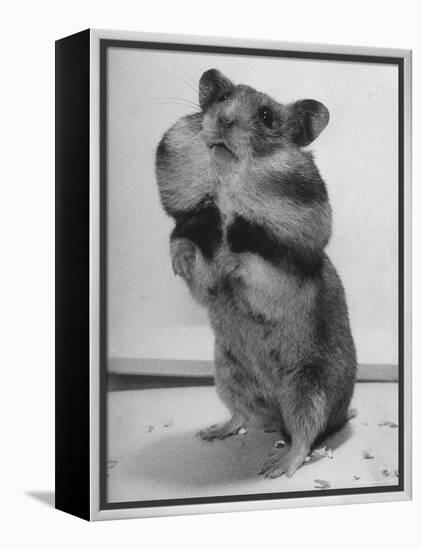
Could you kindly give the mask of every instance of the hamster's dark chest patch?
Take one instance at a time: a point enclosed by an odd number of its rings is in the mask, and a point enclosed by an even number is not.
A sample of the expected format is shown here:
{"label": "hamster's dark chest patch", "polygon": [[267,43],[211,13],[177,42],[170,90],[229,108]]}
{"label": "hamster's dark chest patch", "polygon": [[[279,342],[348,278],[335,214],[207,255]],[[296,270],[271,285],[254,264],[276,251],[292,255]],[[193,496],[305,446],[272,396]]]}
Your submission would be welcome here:
{"label": "hamster's dark chest patch", "polygon": [[223,235],[221,215],[217,206],[211,198],[206,198],[199,203],[195,208],[175,215],[176,226],[172,234],[172,238],[185,238],[195,243],[201,251],[205,258],[209,260],[213,257],[215,251],[221,243]]}
{"label": "hamster's dark chest patch", "polygon": [[228,243],[231,250],[236,253],[249,252],[257,253],[267,260],[272,260],[276,258],[278,250],[276,244],[264,227],[251,222],[240,216],[236,216],[228,228],[227,235]]}
{"label": "hamster's dark chest patch", "polygon": [[323,254],[318,251],[305,250],[296,246],[288,245],[271,233],[265,226],[250,221],[236,214],[233,221],[227,229],[227,239],[230,250],[235,253],[243,253],[247,252],[259,255],[263,259],[276,265],[287,272],[293,273],[304,279],[319,277],[321,271],[323,259]]}

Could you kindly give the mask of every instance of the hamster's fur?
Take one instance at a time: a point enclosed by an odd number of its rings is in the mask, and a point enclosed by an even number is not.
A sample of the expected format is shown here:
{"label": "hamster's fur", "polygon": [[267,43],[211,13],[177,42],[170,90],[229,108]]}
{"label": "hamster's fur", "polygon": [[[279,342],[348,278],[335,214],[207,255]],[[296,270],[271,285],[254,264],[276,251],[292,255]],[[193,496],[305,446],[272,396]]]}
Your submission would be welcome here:
{"label": "hamster's fur", "polygon": [[356,375],[356,357],[342,282],[324,250],[331,236],[331,210],[325,185],[309,151],[302,149],[317,137],[328,123],[329,115],[325,106],[315,100],[302,100],[285,106],[248,86],[235,85],[218,70],[212,69],[202,75],[199,86],[200,112],[181,118],[163,137],[157,149],[156,172],[161,201],[165,210],[175,221],[170,247],[174,271],[185,279],[194,297],[207,308],[215,336],[215,376],[217,393],[232,413],[230,420],[201,431],[200,437],[207,440],[227,437],[252,422],[281,431],[291,442],[288,452],[282,451],[266,460],[260,472],[268,477],[291,476],[302,464],[313,445],[346,423]]}

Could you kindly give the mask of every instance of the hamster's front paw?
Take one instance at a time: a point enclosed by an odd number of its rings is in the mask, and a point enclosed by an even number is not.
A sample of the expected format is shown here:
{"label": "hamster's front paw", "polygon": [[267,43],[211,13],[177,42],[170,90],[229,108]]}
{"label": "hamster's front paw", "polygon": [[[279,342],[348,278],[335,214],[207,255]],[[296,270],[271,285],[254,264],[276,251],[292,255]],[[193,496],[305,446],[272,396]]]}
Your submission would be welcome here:
{"label": "hamster's front paw", "polygon": [[191,277],[196,255],[195,245],[190,241],[186,239],[179,239],[171,242],[171,253],[172,265],[174,273],[183,277],[186,279],[190,279]]}
{"label": "hamster's front paw", "polygon": [[285,449],[274,450],[270,453],[265,463],[259,472],[260,475],[263,475],[268,478],[276,478],[284,474],[288,477],[292,477],[296,471],[304,462],[306,457],[306,453],[300,453],[291,448],[286,455]]}

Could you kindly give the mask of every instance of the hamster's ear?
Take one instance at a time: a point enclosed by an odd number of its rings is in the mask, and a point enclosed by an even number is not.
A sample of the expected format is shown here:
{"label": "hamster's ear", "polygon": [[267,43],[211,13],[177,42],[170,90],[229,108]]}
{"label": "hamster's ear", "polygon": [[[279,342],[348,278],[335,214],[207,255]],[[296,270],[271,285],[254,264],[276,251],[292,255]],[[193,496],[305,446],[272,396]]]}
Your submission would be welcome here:
{"label": "hamster's ear", "polygon": [[287,120],[287,124],[292,141],[299,146],[305,146],[313,142],[325,128],[329,121],[329,111],[323,104],[315,100],[308,99],[298,101],[290,105],[290,113]]}
{"label": "hamster's ear", "polygon": [[202,110],[204,110],[223,93],[230,91],[233,87],[233,83],[218,70],[216,69],[210,69],[201,76],[199,84],[199,103]]}

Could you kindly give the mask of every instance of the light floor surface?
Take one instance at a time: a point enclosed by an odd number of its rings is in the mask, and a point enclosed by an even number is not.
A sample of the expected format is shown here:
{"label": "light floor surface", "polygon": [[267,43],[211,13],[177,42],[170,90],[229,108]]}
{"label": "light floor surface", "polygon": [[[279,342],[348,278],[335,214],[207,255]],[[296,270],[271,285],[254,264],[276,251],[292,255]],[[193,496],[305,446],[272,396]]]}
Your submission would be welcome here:
{"label": "light floor surface", "polygon": [[333,489],[375,486],[398,485],[398,389],[396,383],[357,383],[352,406],[357,409],[357,416],[342,429],[324,442],[329,456],[315,457],[296,472],[292,478],[267,479],[257,474],[268,453],[280,437],[277,433],[270,433],[250,428],[246,434],[233,436],[222,441],[206,442],[195,436],[198,430],[228,418],[227,410],[217,397],[214,387],[198,387],[117,391],[108,393],[108,502],[118,502],[252,494],[260,493],[325,490],[318,488],[321,484]]}

